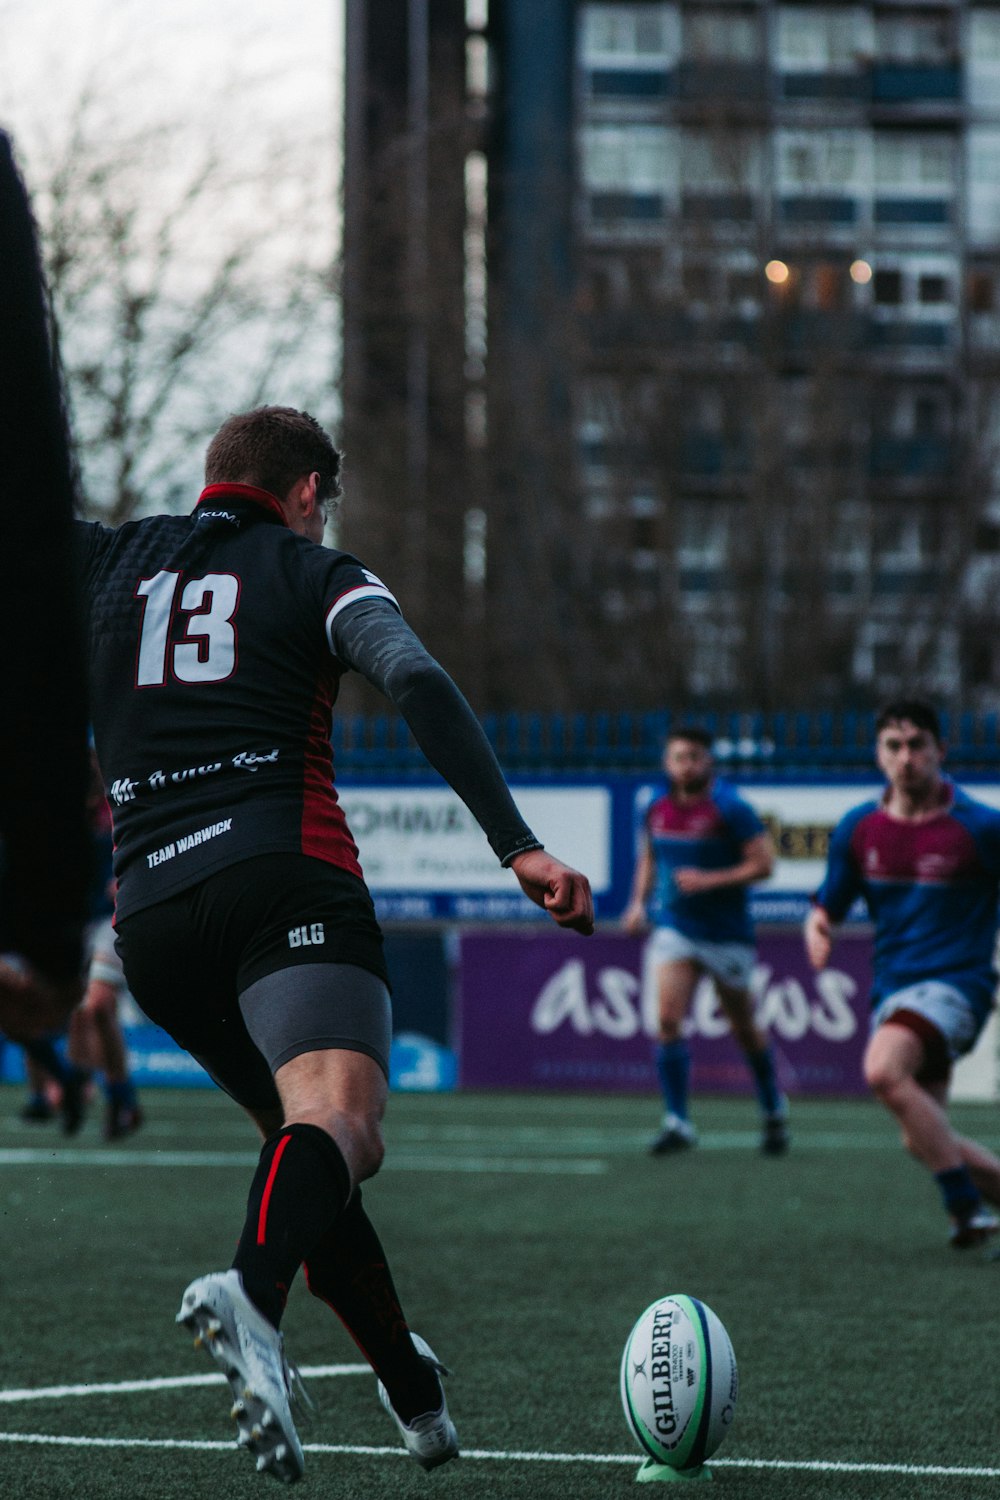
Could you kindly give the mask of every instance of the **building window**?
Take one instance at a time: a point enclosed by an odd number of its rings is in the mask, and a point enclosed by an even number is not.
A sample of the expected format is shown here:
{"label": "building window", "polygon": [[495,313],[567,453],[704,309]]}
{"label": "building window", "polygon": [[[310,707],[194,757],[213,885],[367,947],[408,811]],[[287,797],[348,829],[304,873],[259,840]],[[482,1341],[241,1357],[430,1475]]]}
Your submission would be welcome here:
{"label": "building window", "polygon": [[596,124],[585,127],[581,133],[583,179],[586,187],[594,191],[623,194],[634,193],[650,194],[672,192],[676,189],[677,173],[676,132],[666,127],[646,124],[605,126]]}
{"label": "building window", "polygon": [[951,134],[940,132],[917,132],[908,130],[904,132],[878,131],[875,136],[875,181],[877,190],[901,191],[908,195],[932,190],[937,194],[950,196],[954,189],[955,173],[955,141]]}
{"label": "building window", "polygon": [[580,39],[583,62],[588,63],[613,60],[620,62],[636,59],[672,64],[677,58],[679,38],[679,23],[676,6],[671,4],[650,4],[593,3],[582,6]]}
{"label": "building window", "polygon": [[781,190],[787,192],[818,194],[829,197],[839,192],[856,195],[868,186],[868,138],[863,132],[851,130],[779,130],[776,134],[778,177]]}
{"label": "building window", "polygon": [[968,304],[970,312],[977,313],[990,314],[996,311],[997,302],[994,276],[992,272],[983,270],[972,270],[968,277]]}
{"label": "building window", "polygon": [[706,192],[760,191],[763,179],[763,150],[761,136],[748,131],[735,129],[719,130],[684,129],[681,138],[681,174],[683,186],[687,191]]}
{"label": "building window", "polygon": [[683,20],[683,50],[686,58],[695,62],[752,62],[760,60],[763,51],[759,12],[733,7],[706,6],[685,12]]}
{"label": "building window", "polygon": [[875,18],[875,54],[880,62],[900,64],[939,65],[955,61],[955,40],[952,17],[943,14],[929,15],[913,11],[904,11],[893,15],[883,14]]}
{"label": "building window", "polygon": [[902,273],[898,270],[876,270],[873,279],[873,287],[874,299],[877,304],[895,306],[902,303]]}
{"label": "building window", "polygon": [[857,68],[861,57],[870,52],[872,31],[870,12],[857,6],[783,5],[777,9],[777,45],[778,67],[785,71],[810,72],[845,71]]}
{"label": "building window", "polygon": [[925,274],[918,277],[918,300],[924,304],[938,304],[947,302],[949,298],[949,284],[947,278],[941,275],[933,274]]}

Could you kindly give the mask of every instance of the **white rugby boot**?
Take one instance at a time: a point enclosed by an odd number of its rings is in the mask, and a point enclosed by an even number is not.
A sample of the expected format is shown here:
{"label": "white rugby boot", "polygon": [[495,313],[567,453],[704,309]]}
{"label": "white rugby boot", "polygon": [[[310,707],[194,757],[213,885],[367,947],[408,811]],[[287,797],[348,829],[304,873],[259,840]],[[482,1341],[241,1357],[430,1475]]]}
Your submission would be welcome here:
{"label": "white rugby boot", "polygon": [[[394,1409],[385,1386],[379,1380],[378,1393],[382,1405],[396,1423],[407,1450],[423,1469],[430,1470],[460,1455],[457,1433],[449,1414],[443,1388],[441,1405],[438,1409],[416,1417],[408,1424],[403,1422]],[[421,1335],[411,1333],[410,1337],[417,1351],[439,1376],[450,1374]]]}
{"label": "white rugby boot", "polygon": [[204,1347],[228,1379],[234,1400],[231,1414],[238,1424],[237,1444],[256,1458],[257,1470],[285,1483],[294,1483],[303,1476],[304,1458],[288,1402],[292,1394],[292,1373],[284,1354],[282,1337],[246,1296],[239,1271],[234,1269],[224,1273],[212,1273],[194,1280],[185,1291],[176,1321],[195,1333],[195,1347]]}
{"label": "white rugby boot", "polygon": [[1000,1230],[1000,1220],[981,1204],[976,1210],[965,1215],[952,1217],[949,1239],[950,1245],[956,1249],[967,1249],[983,1244]]}

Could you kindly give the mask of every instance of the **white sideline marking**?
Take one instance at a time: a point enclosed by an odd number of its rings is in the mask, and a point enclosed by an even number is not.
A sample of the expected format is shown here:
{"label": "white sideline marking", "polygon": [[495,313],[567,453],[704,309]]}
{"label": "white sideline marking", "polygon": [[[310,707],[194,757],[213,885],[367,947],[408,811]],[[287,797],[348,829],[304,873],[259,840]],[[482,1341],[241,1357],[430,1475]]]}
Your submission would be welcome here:
{"label": "white sideline marking", "polygon": [[[90,1383],[33,1388],[0,1390],[0,1404],[4,1404],[55,1398],[74,1397],[208,1386],[225,1383],[225,1376],[220,1372],[206,1374],[178,1376],[116,1382]],[[366,1364],[336,1364],[300,1367],[301,1374],[310,1379],[371,1374],[371,1368]]]}
{"label": "white sideline marking", "polygon": [[[252,1169],[258,1162],[258,1154],[190,1151],[119,1151],[113,1148],[104,1151],[11,1148],[0,1150],[0,1166],[94,1166],[106,1168],[125,1167],[213,1168],[238,1166]],[[440,1156],[398,1156],[387,1158],[382,1171],[546,1175],[596,1175],[608,1172],[609,1164],[604,1160],[581,1158],[544,1158]]]}
{"label": "white sideline marking", "polygon": [[[710,1459],[710,1468],[749,1469],[801,1472],[900,1475],[913,1477],[972,1478],[994,1479],[1000,1476],[1000,1468],[985,1467],[870,1463],[813,1460]],[[129,1438],[109,1438],[21,1433],[0,1433],[0,1442],[73,1447],[236,1452],[236,1445],[233,1441]],[[565,1453],[463,1449],[461,1457],[466,1460],[636,1466],[642,1463],[643,1455],[637,1451],[627,1454]],[[310,1454],[380,1456],[395,1458],[409,1457],[404,1448],[365,1445],[304,1443],[303,1452]]]}

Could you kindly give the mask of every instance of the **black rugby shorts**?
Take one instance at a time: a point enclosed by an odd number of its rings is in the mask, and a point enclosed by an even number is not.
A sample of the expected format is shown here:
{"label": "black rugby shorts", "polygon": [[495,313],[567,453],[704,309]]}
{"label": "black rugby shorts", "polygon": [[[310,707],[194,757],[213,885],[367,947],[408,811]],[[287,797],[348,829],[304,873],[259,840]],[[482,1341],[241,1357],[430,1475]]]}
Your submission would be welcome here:
{"label": "black rugby shorts", "polygon": [[[200,883],[121,920],[116,942],[130,990],[144,1012],[204,1066],[217,1083],[247,1108],[276,1108],[279,1102],[270,1064],[251,1038],[240,1007],[240,995],[270,976],[302,966],[332,965],[356,967],[388,986],[381,934],[369,892],[360,878],[327,863],[299,853],[262,855],[231,865]],[[273,1064],[311,1048],[308,1034],[341,1035],[337,1015],[320,1018],[315,1006],[309,1015],[284,1021],[280,1001],[269,1026]],[[370,1053],[387,1072],[387,1023],[381,1010],[367,1021],[355,1009],[342,1040],[322,1042]],[[336,1008],[337,986],[333,985],[331,1005]],[[284,988],[295,980],[290,972]]]}

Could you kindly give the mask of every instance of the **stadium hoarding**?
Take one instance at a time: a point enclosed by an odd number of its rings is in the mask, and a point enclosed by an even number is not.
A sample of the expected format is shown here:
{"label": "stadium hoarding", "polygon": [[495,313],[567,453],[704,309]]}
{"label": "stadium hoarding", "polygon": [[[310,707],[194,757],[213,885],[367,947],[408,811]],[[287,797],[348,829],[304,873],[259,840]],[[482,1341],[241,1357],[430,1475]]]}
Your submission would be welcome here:
{"label": "stadium hoarding", "polygon": [[[360,852],[362,866],[382,921],[413,922],[434,919],[477,922],[533,920],[543,914],[521,892],[512,873],[500,867],[477,823],[456,794],[440,782],[361,783],[353,779],[339,788],[340,800]],[[567,862],[588,872],[599,916],[613,917],[619,909],[618,873],[627,852],[616,850],[616,830],[624,826],[616,805],[622,792],[604,779],[593,780],[512,782],[512,792],[521,812],[541,840]]]}
{"label": "stadium hoarding", "polygon": [[[348,780],[340,788],[340,798],[360,851],[362,865],[382,921],[417,924],[431,920],[481,924],[544,921],[544,915],[520,892],[513,874],[500,868],[477,824],[455,793],[438,781],[389,782]],[[597,921],[616,921],[627,903],[645,813],[651,801],[664,791],[664,782],[654,777],[623,776],[511,779],[512,792],[524,816],[548,848],[589,875],[594,892]],[[779,854],[772,878],[749,892],[753,917],[762,924],[800,922],[823,875],[831,831],[849,808],[880,795],[881,786],[874,778],[862,781],[756,780],[748,777],[733,783],[770,829]],[[1000,784],[968,782],[973,795],[1000,808]],[[848,917],[852,923],[866,918],[860,902]]]}
{"label": "stadium hoarding", "polygon": [[[643,941],[626,935],[603,933],[587,940],[565,935],[506,931],[462,934],[457,975],[459,1084],[463,1088],[648,1091],[654,1086],[651,1051],[656,1032],[656,995]],[[769,1027],[783,1086],[792,1094],[864,1094],[861,1060],[868,1032],[871,940],[858,932],[841,935],[830,968],[819,976],[809,969],[799,932],[763,932],[753,982],[760,1015]],[[746,1066],[732,1041],[711,982],[698,986],[688,1022],[695,1090],[745,1093],[752,1088]]]}

